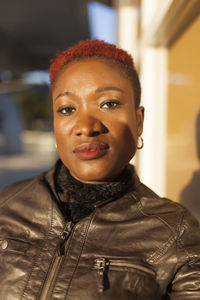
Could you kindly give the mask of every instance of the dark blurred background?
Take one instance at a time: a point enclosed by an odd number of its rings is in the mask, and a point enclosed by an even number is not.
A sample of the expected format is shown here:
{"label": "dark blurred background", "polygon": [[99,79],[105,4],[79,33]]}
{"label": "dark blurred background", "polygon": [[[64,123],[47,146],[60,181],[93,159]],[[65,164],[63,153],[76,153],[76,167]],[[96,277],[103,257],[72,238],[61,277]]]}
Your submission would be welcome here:
{"label": "dark blurred background", "polygon": [[[105,40],[116,43],[115,32],[116,24],[110,26],[115,20],[115,13],[110,1],[61,0],[38,0],[32,1],[22,0],[18,1],[10,0],[5,1],[1,1],[0,20],[0,130],[0,188],[11,182],[35,175],[52,166],[57,157],[52,125],[52,117],[51,98],[49,92],[49,82],[48,71],[50,59],[55,56],[56,52],[64,49],[76,43],[80,40],[92,38],[96,36],[100,36]],[[104,25],[99,26],[99,22],[103,15],[104,21]]]}

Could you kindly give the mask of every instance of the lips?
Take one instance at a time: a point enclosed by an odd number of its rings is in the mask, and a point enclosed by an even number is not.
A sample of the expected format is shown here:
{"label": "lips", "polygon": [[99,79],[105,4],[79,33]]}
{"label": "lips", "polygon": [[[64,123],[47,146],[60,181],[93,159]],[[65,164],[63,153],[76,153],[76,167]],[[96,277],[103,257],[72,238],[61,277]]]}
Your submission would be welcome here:
{"label": "lips", "polygon": [[103,143],[83,143],[79,145],[73,150],[74,153],[79,159],[84,160],[90,160],[99,158],[105,155],[109,148],[107,144]]}

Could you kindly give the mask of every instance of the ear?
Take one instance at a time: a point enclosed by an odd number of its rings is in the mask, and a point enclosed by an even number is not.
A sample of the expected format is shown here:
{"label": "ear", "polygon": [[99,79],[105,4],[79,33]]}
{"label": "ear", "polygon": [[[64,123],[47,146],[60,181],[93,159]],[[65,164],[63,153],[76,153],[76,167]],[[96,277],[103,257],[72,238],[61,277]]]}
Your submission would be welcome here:
{"label": "ear", "polygon": [[140,136],[142,134],[143,130],[144,114],[145,109],[144,108],[143,106],[139,106],[136,111],[136,115],[137,127],[137,135]]}

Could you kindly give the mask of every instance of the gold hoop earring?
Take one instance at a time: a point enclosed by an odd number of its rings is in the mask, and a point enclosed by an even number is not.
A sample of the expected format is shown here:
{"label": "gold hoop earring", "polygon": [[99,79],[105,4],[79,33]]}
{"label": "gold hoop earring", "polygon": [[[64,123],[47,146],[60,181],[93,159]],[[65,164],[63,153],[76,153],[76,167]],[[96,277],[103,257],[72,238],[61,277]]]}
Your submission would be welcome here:
{"label": "gold hoop earring", "polygon": [[143,148],[144,146],[144,141],[142,137],[140,135],[139,137],[141,144],[140,146],[137,146],[138,151],[139,150]]}

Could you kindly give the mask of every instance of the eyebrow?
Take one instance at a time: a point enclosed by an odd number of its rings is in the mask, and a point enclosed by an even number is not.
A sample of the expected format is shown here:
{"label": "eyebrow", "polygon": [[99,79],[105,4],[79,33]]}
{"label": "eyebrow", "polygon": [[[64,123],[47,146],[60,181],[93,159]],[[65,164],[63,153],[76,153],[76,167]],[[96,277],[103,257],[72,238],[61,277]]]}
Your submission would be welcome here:
{"label": "eyebrow", "polygon": [[67,91],[62,93],[61,93],[56,96],[55,100],[58,100],[56,99],[62,96],[75,96],[75,93],[73,92]]}
{"label": "eyebrow", "polygon": [[126,92],[121,89],[113,86],[107,86],[105,87],[100,87],[95,90],[96,93],[98,93],[106,91],[111,91],[109,90],[113,91],[112,90],[116,91],[120,91],[120,92],[124,93]]}
{"label": "eyebrow", "polygon": [[[115,91],[119,91],[123,93],[124,93],[126,92],[121,89],[113,86],[107,86],[105,87],[100,87],[95,90],[95,93],[100,93],[106,91],[110,91],[114,90]],[[57,98],[64,96],[75,96],[75,93],[74,92],[66,91],[62,93],[61,93],[56,96],[55,100],[57,100]]]}

